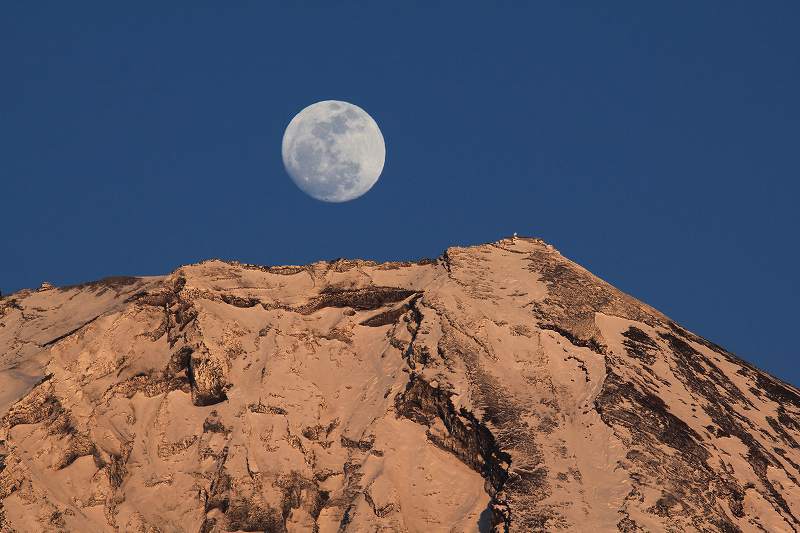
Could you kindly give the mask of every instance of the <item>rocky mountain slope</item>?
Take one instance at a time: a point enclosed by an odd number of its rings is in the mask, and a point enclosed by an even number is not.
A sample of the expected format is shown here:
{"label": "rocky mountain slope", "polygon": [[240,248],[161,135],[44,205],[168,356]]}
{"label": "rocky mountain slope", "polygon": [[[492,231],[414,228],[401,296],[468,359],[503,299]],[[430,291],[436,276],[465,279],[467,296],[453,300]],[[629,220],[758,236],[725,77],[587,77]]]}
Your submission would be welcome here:
{"label": "rocky mountain slope", "polygon": [[79,286],[22,291],[0,299],[0,531],[123,531],[127,532],[308,531],[323,532],[428,531],[797,531],[800,527],[800,392],[677,325],[657,311],[616,290],[539,240],[516,238],[468,248],[450,248],[438,260],[402,263],[339,260],[302,266],[264,267],[215,261],[186,266],[165,277],[112,278]]}

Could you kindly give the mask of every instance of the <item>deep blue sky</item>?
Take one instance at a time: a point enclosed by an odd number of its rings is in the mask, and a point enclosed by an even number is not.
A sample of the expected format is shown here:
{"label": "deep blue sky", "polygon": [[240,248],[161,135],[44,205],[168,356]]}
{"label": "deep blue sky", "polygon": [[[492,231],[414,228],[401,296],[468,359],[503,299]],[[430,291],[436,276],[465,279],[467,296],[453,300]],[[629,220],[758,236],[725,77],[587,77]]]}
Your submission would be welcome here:
{"label": "deep blue sky", "polygon": [[[473,9],[460,2],[422,11],[404,7],[283,9],[274,2],[237,3],[239,8],[173,6],[177,3],[12,2],[1,7],[0,26],[0,289],[5,293],[47,281],[65,284],[117,274],[160,274],[186,263],[216,256],[263,264],[302,263],[341,256],[392,259],[439,255],[448,245],[485,242],[516,232],[541,237],[616,286],[657,307],[681,323],[795,384],[800,383],[797,358],[800,160],[800,10],[797,2],[707,2],[651,3],[545,3],[533,9]],[[388,144],[384,175],[371,192],[350,204],[326,205],[303,195],[283,172],[279,146],[286,123],[304,106],[323,99],[347,100],[364,108],[378,121]]]}

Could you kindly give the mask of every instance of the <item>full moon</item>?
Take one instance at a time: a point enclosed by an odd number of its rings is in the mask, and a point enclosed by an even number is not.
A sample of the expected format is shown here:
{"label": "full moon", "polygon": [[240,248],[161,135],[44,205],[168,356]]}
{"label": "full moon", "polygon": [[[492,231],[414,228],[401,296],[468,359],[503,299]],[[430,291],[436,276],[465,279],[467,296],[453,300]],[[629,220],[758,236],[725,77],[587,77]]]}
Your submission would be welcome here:
{"label": "full moon", "polygon": [[346,202],[361,196],[371,189],[378,179],[384,166],[386,151],[383,136],[376,122],[361,107],[342,101],[327,100],[315,103],[303,109],[291,120],[284,134],[282,144],[282,156],[284,165],[291,178],[301,190],[316,199],[327,202]]}

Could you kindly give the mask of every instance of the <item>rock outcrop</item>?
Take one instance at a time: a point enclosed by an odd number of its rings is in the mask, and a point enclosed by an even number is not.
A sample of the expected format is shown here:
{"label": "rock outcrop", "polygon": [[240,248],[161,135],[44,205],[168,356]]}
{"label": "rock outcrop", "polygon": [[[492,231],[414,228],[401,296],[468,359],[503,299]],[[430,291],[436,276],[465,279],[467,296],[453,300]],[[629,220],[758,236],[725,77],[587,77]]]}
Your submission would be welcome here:
{"label": "rock outcrop", "polygon": [[213,260],[181,268],[166,277],[119,277],[60,289],[47,284],[0,298],[0,531],[224,532],[463,531],[800,531],[800,391],[682,328],[659,312],[610,286],[537,239],[514,238],[474,247],[448,249],[438,260],[398,263],[340,260],[303,266],[265,267]]}

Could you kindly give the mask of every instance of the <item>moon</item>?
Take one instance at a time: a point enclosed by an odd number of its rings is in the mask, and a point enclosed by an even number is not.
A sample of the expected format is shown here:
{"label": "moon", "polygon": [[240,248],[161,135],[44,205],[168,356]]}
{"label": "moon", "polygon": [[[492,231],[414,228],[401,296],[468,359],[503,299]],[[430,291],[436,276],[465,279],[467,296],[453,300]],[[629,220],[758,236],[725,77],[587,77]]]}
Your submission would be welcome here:
{"label": "moon", "polygon": [[371,116],[361,108],[348,102],[328,100],[315,103],[303,109],[291,120],[284,133],[282,144],[282,159],[287,172],[298,187],[313,198],[326,202],[340,203],[358,198],[371,189],[380,177],[385,161],[386,150],[383,136],[377,124]]}

